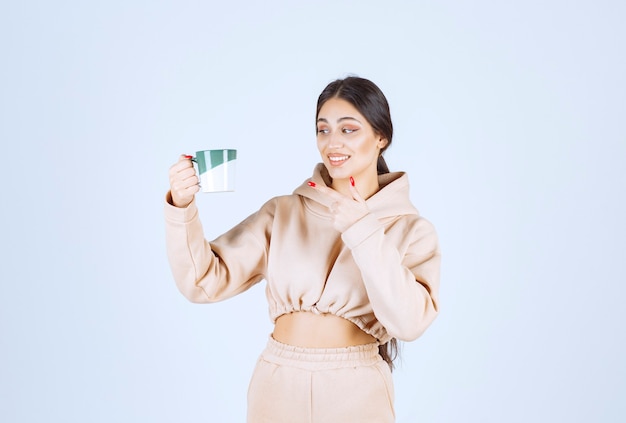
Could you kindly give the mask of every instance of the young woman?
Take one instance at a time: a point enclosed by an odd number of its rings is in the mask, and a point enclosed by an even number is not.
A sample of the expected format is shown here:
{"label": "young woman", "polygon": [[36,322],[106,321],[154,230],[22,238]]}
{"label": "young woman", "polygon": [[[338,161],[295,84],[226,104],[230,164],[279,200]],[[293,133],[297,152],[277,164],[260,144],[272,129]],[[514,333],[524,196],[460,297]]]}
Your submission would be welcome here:
{"label": "young woman", "polygon": [[168,257],[178,288],[190,301],[208,303],[226,299],[244,291],[261,280],[266,280],[266,293],[274,329],[254,371],[248,391],[248,422],[332,422],[394,422],[394,397],[391,369],[396,340],[411,341],[419,337],[437,315],[440,257],[437,235],[431,223],[421,217],[410,201],[408,177],[404,172],[389,173],[382,154],[391,144],[393,130],[387,99],[376,85],[363,78],[349,77],[329,83],[318,98],[316,119],[317,143],[322,162],[317,165],[311,178],[305,181],[290,195],[272,198],[255,213],[213,241],[205,240],[194,199],[199,183],[189,156],[182,156],[170,169],[170,190],[165,208]]}

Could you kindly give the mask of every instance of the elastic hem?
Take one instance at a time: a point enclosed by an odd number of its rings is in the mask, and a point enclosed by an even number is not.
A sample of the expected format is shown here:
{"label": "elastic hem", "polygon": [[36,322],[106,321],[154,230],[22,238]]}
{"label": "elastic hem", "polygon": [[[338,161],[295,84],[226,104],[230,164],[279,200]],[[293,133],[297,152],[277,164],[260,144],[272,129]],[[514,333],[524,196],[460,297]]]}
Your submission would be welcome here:
{"label": "elastic hem", "polygon": [[378,349],[379,343],[377,342],[361,345],[338,348],[311,348],[295,346],[281,343],[270,336],[266,347],[262,354],[264,360],[278,365],[294,367],[309,370],[323,370],[352,367],[367,366],[375,364],[382,360]]}

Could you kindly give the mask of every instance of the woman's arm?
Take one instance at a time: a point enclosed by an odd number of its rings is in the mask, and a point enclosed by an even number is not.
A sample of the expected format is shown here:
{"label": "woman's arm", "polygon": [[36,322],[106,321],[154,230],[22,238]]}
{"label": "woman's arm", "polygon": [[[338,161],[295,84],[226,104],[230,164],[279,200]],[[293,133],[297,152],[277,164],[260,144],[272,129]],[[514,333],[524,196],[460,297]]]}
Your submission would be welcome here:
{"label": "woman's arm", "polygon": [[205,239],[202,225],[199,218],[195,200],[183,208],[172,206],[169,192],[165,207],[166,238],[167,255],[176,284],[181,293],[192,302],[203,303],[221,301],[244,291],[264,278],[267,260],[267,243],[271,221],[269,202],[261,209],[227,232],[211,242]]}
{"label": "woman's arm", "polygon": [[[440,271],[440,253],[437,236],[432,224],[423,218],[408,216],[412,221],[409,227],[403,229],[403,233],[385,234],[385,227],[373,214],[368,214],[343,232],[342,238],[347,247],[351,249],[354,260],[359,268],[375,315],[391,336],[401,340],[410,341],[419,337],[432,322],[438,313],[438,295]],[[405,245],[403,252],[399,250],[400,243]],[[402,243],[398,236],[408,237]]]}

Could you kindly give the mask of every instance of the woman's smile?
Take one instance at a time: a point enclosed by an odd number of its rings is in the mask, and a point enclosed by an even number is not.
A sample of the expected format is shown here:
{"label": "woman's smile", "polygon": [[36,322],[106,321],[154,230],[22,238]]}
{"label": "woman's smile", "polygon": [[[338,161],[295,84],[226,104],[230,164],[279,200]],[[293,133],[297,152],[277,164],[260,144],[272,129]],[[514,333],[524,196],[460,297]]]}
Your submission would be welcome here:
{"label": "woman's smile", "polygon": [[331,166],[342,166],[346,161],[350,159],[350,155],[336,154],[330,154],[327,156]]}

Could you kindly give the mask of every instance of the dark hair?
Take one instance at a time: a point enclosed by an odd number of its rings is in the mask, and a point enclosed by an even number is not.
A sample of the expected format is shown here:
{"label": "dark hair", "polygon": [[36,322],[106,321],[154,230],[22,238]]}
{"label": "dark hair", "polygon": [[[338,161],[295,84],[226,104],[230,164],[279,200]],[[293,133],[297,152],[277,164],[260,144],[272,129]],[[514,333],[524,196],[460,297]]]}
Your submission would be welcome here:
{"label": "dark hair", "polygon": [[333,98],[339,98],[349,102],[365,117],[376,133],[387,140],[387,144],[381,149],[377,164],[377,170],[378,174],[390,173],[382,154],[389,146],[392,142],[393,128],[389,106],[386,98],[380,89],[372,82],[366,79],[354,76],[350,76],[343,79],[338,79],[327,85],[318,98],[316,116],[316,121],[320,111],[325,102]]}
{"label": "dark hair", "polygon": [[[388,102],[382,91],[372,82],[366,79],[354,76],[343,78],[336,80],[327,85],[318,98],[316,116],[316,122],[319,115],[320,110],[327,101],[333,98],[339,98],[349,102],[365,117],[376,133],[387,140],[387,144],[381,149],[377,164],[377,174],[390,173],[382,154],[392,142],[393,128]],[[398,340],[394,338],[379,347],[379,353],[383,359],[393,371],[394,366],[393,361],[398,357]]]}

